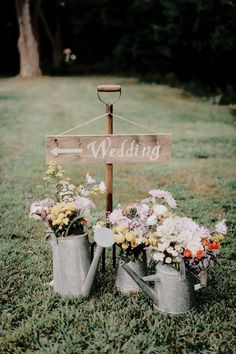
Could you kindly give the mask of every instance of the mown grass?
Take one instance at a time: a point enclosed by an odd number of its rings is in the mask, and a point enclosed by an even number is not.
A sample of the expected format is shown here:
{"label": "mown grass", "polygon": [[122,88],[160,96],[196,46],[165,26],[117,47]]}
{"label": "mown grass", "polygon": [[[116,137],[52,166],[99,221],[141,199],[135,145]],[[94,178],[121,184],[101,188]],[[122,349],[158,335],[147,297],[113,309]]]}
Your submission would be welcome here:
{"label": "mown grass", "polygon": [[[236,148],[235,121],[228,108],[216,106],[185,95],[179,90],[163,86],[140,84],[134,79],[103,77],[45,78],[35,80],[1,79],[0,93],[1,141],[1,265],[1,328],[0,353],[111,353],[144,354],[165,353],[232,353],[236,352],[235,333],[235,252],[236,170],[235,152]],[[52,258],[50,246],[43,236],[43,229],[40,224],[28,219],[28,208],[35,195],[45,170],[44,135],[56,134],[91,118],[103,114],[104,108],[96,98],[96,86],[105,83],[117,83],[122,85],[122,99],[114,108],[114,112],[153,128],[160,132],[173,132],[173,160],[168,164],[132,165],[114,165],[114,204],[135,200],[146,195],[149,189],[158,187],[170,190],[179,202],[179,212],[183,212],[200,222],[211,227],[219,217],[227,219],[229,233],[224,242],[219,262],[209,273],[208,286],[198,293],[198,307],[191,313],[175,317],[169,317],[153,310],[150,302],[143,294],[127,297],[118,293],[114,286],[115,276],[109,255],[107,263],[107,272],[98,274],[98,294],[87,299],[63,298],[53,292],[48,284],[52,278]],[[82,181],[88,168],[84,166],[67,166],[67,170],[75,183]],[[143,133],[141,129],[115,119],[114,131],[118,133]],[[106,123],[101,121],[78,131],[83,134],[104,133]],[[89,166],[89,171],[102,179],[104,174],[104,166]],[[101,200],[98,206],[102,211],[105,202]]]}

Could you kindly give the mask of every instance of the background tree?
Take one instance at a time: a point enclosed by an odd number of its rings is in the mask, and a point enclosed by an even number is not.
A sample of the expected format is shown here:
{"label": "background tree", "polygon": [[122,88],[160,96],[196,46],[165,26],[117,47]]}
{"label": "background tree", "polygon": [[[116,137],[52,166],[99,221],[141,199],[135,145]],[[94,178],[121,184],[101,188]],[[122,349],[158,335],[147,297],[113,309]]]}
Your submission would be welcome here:
{"label": "background tree", "polygon": [[19,33],[18,46],[20,57],[20,70],[19,75],[24,78],[27,78],[41,75],[39,59],[38,33],[37,19],[39,8],[39,0],[16,0],[16,10],[19,28]]}
{"label": "background tree", "polygon": [[[63,56],[63,52],[61,40],[60,27],[60,11],[62,6],[61,1],[55,0],[49,1],[41,1],[38,14],[39,16],[39,26],[41,38],[44,42],[41,48],[42,57],[48,57],[49,64],[54,70],[60,68],[62,64]],[[50,55],[44,51],[45,47],[49,49]],[[44,43],[48,40],[49,46]]]}

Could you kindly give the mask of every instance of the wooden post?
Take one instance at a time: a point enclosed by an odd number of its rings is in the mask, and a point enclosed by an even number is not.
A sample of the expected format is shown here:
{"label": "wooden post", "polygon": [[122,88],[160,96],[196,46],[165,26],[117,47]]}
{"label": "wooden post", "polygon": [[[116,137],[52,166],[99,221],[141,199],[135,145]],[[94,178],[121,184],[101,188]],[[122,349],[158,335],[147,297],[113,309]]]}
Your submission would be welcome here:
{"label": "wooden post", "polygon": [[[99,100],[105,104],[106,122],[106,133],[109,134],[113,134],[113,104],[119,100],[121,93],[121,89],[120,85],[101,85],[97,87],[97,91]],[[113,164],[106,164],[105,170],[106,192],[106,218],[111,211],[112,213],[113,207]],[[119,92],[119,97],[111,104],[106,102],[102,100],[99,94],[99,92]],[[112,256],[113,262],[113,267],[117,266],[116,265],[116,248],[114,243],[113,248],[113,252]],[[102,269],[105,270],[105,247],[102,256]]]}
{"label": "wooden post", "polygon": [[[106,164],[105,170],[105,174],[106,178],[105,177],[106,185],[106,216],[108,216],[108,214],[112,212],[113,208],[113,164]],[[106,130],[107,134],[113,134],[113,115],[112,117],[113,109],[113,105],[106,104],[106,105],[105,109],[107,114],[106,119]],[[116,264],[116,246],[114,243],[112,250],[112,256],[113,268],[115,268]],[[105,256],[104,258],[104,264],[105,262]],[[104,266],[105,268],[105,263]]]}
{"label": "wooden post", "polygon": [[[113,195],[113,164],[106,164],[106,169],[105,173],[106,179],[105,177],[107,191],[106,189],[106,212],[107,214],[111,212],[112,212],[113,207],[113,203],[112,199]],[[107,114],[106,119],[106,133],[109,134],[113,134],[113,119],[112,115],[113,111],[113,105],[110,105],[106,104],[105,110]]]}

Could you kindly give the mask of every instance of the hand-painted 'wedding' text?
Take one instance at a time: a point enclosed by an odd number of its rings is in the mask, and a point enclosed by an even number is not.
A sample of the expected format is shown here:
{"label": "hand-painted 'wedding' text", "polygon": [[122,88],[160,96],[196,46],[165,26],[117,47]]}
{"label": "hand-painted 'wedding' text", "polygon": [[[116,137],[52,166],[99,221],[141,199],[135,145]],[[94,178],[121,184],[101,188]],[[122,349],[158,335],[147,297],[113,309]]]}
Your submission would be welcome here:
{"label": "hand-painted 'wedding' text", "polygon": [[81,136],[83,135],[69,136],[46,136],[46,162],[55,161],[62,164],[99,163],[153,163],[170,159],[171,155],[171,134],[160,134],[156,135],[92,135]]}

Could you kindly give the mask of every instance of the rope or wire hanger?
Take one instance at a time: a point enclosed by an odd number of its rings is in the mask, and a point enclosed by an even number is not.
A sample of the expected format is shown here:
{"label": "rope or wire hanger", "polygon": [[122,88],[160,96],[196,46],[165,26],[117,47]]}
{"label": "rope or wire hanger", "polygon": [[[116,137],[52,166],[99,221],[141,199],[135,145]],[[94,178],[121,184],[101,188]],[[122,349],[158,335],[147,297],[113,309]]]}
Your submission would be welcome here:
{"label": "rope or wire hanger", "polygon": [[[102,115],[94,118],[86,122],[80,124],[74,127],[59,134],[58,135],[58,136],[66,134],[81,127],[85,126],[108,115],[108,113],[106,113]],[[153,129],[138,123],[134,121],[123,117],[112,113],[109,113],[109,115],[113,115],[112,116],[125,121],[132,124],[140,127],[155,133],[159,133],[157,131]]]}
{"label": "rope or wire hanger", "polygon": [[63,135],[79,128],[89,124],[106,116],[107,114],[108,113],[104,114],[100,116],[94,118],[86,122],[82,123],[75,127],[65,131],[57,135]]}
{"label": "rope or wire hanger", "polygon": [[112,114],[114,118],[115,117],[125,121],[137,126],[141,127],[147,130],[151,131],[155,133],[159,133],[157,131],[151,128],[145,126],[134,121],[123,117],[115,114]]}

